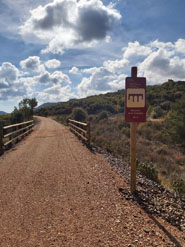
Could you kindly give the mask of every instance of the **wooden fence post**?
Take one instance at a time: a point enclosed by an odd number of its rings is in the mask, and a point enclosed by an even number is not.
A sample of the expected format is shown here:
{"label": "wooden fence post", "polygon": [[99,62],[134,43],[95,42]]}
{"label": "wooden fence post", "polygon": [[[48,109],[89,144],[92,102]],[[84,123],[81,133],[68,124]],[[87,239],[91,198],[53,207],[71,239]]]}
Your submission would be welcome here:
{"label": "wooden fence post", "polygon": [[90,147],[91,140],[90,127],[90,123],[89,121],[87,125],[87,130],[88,140],[88,144]]}
{"label": "wooden fence post", "polygon": [[1,121],[0,124],[0,155],[3,154],[3,125]]}

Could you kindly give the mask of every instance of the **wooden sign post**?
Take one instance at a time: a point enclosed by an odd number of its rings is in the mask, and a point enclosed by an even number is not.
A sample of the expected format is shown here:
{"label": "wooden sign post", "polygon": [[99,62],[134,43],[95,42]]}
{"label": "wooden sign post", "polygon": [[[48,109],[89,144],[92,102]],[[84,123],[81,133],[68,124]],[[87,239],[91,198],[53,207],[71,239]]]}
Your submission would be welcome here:
{"label": "wooden sign post", "polygon": [[0,123],[0,155],[3,154],[3,126],[1,122]]}
{"label": "wooden sign post", "polygon": [[137,123],[131,123],[130,126],[130,155],[131,171],[131,191],[133,194],[136,190],[136,135]]}
{"label": "wooden sign post", "polygon": [[130,153],[131,173],[131,192],[134,193],[136,192],[136,137],[137,123],[146,121],[146,78],[142,77],[137,77],[137,67],[132,67],[131,72],[131,77],[127,77],[126,79],[125,98],[125,120],[126,122],[130,122]]}

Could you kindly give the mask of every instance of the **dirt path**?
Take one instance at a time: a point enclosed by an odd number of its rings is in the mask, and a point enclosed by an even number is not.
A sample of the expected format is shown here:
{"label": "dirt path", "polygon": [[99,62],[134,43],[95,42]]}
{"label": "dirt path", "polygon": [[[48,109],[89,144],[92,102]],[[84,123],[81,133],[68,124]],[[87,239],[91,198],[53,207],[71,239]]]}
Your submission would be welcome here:
{"label": "dirt path", "polygon": [[100,155],[91,152],[65,127],[50,119],[40,118],[40,122],[34,131],[15,147],[0,157],[0,246],[5,247],[9,246],[26,247],[71,247],[130,246],[183,246],[183,235],[178,231],[165,223],[162,225],[166,228],[166,233],[139,206],[123,198],[119,192],[119,188],[124,188],[124,181],[110,167]]}

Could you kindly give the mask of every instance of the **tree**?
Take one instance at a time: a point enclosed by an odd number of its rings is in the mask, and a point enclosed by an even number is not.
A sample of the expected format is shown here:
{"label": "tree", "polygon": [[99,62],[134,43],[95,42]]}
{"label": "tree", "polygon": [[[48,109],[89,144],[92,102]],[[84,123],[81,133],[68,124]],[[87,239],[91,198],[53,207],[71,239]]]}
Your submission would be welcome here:
{"label": "tree", "polygon": [[17,123],[23,122],[24,118],[23,114],[19,109],[18,111],[17,107],[14,107],[14,110],[11,114],[11,119],[10,117],[11,121],[12,124]]}
{"label": "tree", "polygon": [[26,98],[22,100],[19,104],[19,109],[26,108],[30,108],[33,112],[34,107],[36,107],[38,103],[35,98],[30,99]]}
{"label": "tree", "polygon": [[28,103],[32,111],[33,111],[33,109],[37,106],[38,102],[37,103],[36,98],[31,98],[33,99],[28,99]]}
{"label": "tree", "polygon": [[[29,120],[33,115],[33,111],[34,107],[38,106],[37,105],[37,102],[35,98],[30,99],[26,98],[24,99],[23,100],[19,102],[19,111],[18,109],[19,113],[21,113],[23,115],[23,119],[25,120]],[[16,114],[18,114],[17,111]]]}

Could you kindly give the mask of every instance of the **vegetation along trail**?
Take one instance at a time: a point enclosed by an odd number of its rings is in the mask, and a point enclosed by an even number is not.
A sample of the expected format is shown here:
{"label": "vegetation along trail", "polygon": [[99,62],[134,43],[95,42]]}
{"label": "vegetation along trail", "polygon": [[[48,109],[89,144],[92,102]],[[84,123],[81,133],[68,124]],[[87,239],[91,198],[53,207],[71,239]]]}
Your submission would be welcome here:
{"label": "vegetation along trail", "polygon": [[49,247],[54,246],[68,247],[89,246],[89,247],[108,246],[183,246],[183,233],[176,228],[159,219],[151,217],[139,207],[136,203],[127,200],[120,194],[119,190],[125,186],[124,181],[108,164],[100,154],[93,153],[85,146],[64,126],[50,119],[40,117],[39,122],[34,131],[15,147],[0,157],[0,246],[34,247],[38,246]]}

